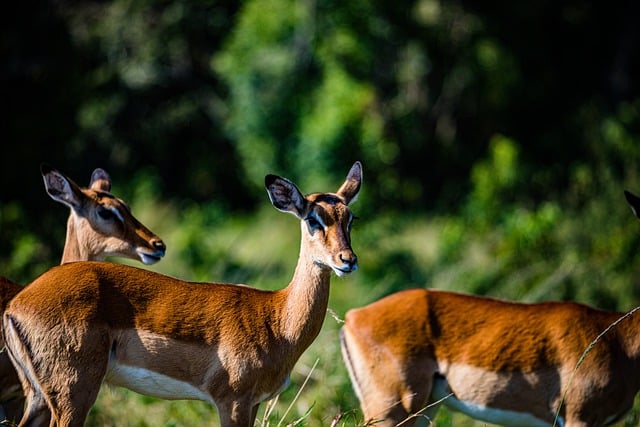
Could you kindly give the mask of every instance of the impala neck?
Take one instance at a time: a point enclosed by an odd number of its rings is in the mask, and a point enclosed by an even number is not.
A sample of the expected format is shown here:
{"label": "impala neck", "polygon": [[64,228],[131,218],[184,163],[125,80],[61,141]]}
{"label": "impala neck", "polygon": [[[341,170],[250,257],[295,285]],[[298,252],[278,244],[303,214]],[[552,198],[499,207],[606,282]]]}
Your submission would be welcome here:
{"label": "impala neck", "polygon": [[72,212],[68,219],[66,237],[61,264],[64,264],[69,262],[91,260],[102,260],[102,258],[92,256],[88,248],[82,245],[78,236],[76,221]]}
{"label": "impala neck", "polygon": [[[324,320],[328,304],[330,284],[331,269],[316,263],[303,240],[297,265],[292,279],[289,285],[281,291],[284,298],[280,325],[282,336],[291,343],[306,348],[313,341],[320,331]],[[306,229],[301,231],[305,233]]]}

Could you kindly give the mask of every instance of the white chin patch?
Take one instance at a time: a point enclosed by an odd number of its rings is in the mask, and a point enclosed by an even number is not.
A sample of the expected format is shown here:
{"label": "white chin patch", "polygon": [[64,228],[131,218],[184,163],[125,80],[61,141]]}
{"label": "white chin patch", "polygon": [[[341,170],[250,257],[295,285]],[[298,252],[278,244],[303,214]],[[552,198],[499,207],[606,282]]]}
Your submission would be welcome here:
{"label": "white chin patch", "polygon": [[342,270],[337,267],[322,262],[318,260],[314,260],[314,263],[319,266],[323,268],[329,268],[334,271],[335,274],[339,277],[345,276],[355,270],[356,268],[351,269],[353,270]]}
{"label": "white chin patch", "polygon": [[331,267],[337,276],[340,277],[347,275],[353,271],[353,270],[348,271],[339,269],[335,267]]}
{"label": "white chin patch", "polygon": [[156,263],[160,260],[160,257],[150,255],[139,252],[138,254],[142,263],[146,265],[150,265]]}

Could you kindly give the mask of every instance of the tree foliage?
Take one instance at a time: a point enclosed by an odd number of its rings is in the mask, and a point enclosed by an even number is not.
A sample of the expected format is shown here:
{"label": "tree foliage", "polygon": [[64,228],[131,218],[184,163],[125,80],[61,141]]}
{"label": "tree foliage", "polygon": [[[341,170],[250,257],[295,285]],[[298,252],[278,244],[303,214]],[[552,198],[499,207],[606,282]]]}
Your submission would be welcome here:
{"label": "tree foliage", "polygon": [[[421,0],[411,2],[251,0],[240,2],[179,0],[168,2],[116,0],[71,2],[21,3],[12,17],[5,17],[1,70],[5,123],[3,139],[7,151],[0,172],[5,185],[1,197],[3,243],[0,254],[5,260],[18,255],[25,241],[43,242],[27,253],[39,259],[38,269],[49,260],[62,233],[53,230],[65,213],[48,213],[37,171],[39,162],[46,161],[73,176],[87,176],[94,167],[103,166],[117,178],[149,177],[159,198],[185,203],[214,201],[230,211],[252,211],[262,199],[262,177],[269,172],[280,173],[313,190],[335,181],[356,158],[365,164],[364,210],[373,212],[449,213],[475,216],[474,223],[490,228],[501,212],[513,212],[519,206],[532,212],[554,203],[578,209],[596,196],[593,191],[618,191],[638,182],[639,86],[639,30],[635,22],[640,7],[632,1],[509,3]],[[16,270],[15,275],[29,277],[37,270]],[[15,263],[3,262],[12,274]]]}
{"label": "tree foliage", "polygon": [[[115,194],[132,203],[133,212],[168,242],[168,255],[157,268],[185,279],[248,282],[263,278],[269,288],[286,281],[297,241],[286,232],[290,223],[268,216],[262,178],[269,172],[289,177],[308,193],[336,186],[355,159],[364,162],[364,184],[357,210],[354,245],[362,264],[354,286],[331,289],[342,310],[409,286],[431,286],[523,300],[572,299],[612,309],[627,309],[640,301],[639,230],[623,199],[623,188],[640,193],[640,2],[630,0],[509,2],[452,0],[379,1],[254,0],[191,0],[25,1],[14,4],[12,12],[3,14],[0,38],[0,98],[3,104],[0,209],[0,273],[24,284],[60,260],[66,212],[45,195],[38,164],[45,161],[85,185],[93,168],[103,167],[113,176]],[[310,392],[321,418],[356,405],[344,373],[331,378],[339,387],[317,387]],[[309,353],[336,359],[339,349],[326,345]],[[335,324],[325,340],[335,344]],[[114,419],[107,409],[103,419]],[[327,369],[342,369],[327,362]]]}

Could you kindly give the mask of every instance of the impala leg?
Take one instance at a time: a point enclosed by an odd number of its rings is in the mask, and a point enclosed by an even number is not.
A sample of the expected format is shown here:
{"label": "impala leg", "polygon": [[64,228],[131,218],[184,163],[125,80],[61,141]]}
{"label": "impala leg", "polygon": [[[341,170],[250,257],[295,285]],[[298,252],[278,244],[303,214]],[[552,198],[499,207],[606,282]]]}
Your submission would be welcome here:
{"label": "impala leg", "polygon": [[78,372],[78,377],[81,378],[88,376],[93,376],[101,372],[100,380],[94,381],[74,381],[69,383],[67,387],[59,388],[53,393],[48,396],[50,406],[52,415],[52,425],[63,427],[80,427],[84,426],[86,419],[91,408],[97,398],[100,387],[101,381],[106,370],[106,358],[104,369],[84,370]]}
{"label": "impala leg", "polygon": [[410,361],[401,355],[385,351],[378,351],[366,343],[361,345],[357,340],[357,336],[345,331],[342,345],[343,355],[348,367],[350,375],[361,404],[365,423],[379,427],[392,427],[400,424],[407,427],[413,426],[417,420],[427,418],[433,419],[437,408],[426,408],[431,393],[436,366],[434,359],[427,356],[415,356]]}
{"label": "impala leg", "polygon": [[257,415],[258,405],[252,406],[248,403],[236,400],[232,402],[220,404],[218,405],[221,427],[253,427]]}
{"label": "impala leg", "polygon": [[[361,404],[365,421],[376,427],[380,426],[389,427],[400,425],[408,427],[416,425],[429,425],[435,417],[438,407],[429,405],[429,396],[433,383],[433,375],[427,376],[420,374],[410,377],[401,372],[386,372],[382,375],[372,370],[372,375],[367,387],[362,389],[362,399]],[[433,368],[425,370],[433,373]]]}
{"label": "impala leg", "polygon": [[410,426],[416,425],[428,425],[432,423],[438,409],[438,405],[432,405],[429,400],[433,388],[436,369],[436,361],[432,358],[424,355],[415,357],[409,360],[401,359],[397,355],[391,363],[397,368],[392,385],[386,385],[382,382],[382,388],[388,393],[396,393],[400,403],[390,412],[389,417],[397,423],[409,420],[402,425]]}
{"label": "impala leg", "polygon": [[32,384],[26,377],[21,374],[19,375],[25,395],[25,399],[16,399],[16,403],[20,405],[18,413],[22,414],[21,420],[8,420],[12,422],[20,421],[19,426],[44,426],[49,424],[51,419],[49,407],[45,397],[36,384]]}
{"label": "impala leg", "polygon": [[[109,353],[107,347],[102,353],[92,355],[91,360],[87,360],[85,363],[70,365],[65,368],[65,363],[58,360],[56,367],[61,369],[51,373],[57,378],[65,379],[67,384],[57,383],[50,383],[52,392],[47,395],[56,426],[71,426],[83,427],[89,412],[96,400],[107,369]],[[73,371],[73,375],[68,374]]]}
{"label": "impala leg", "polygon": [[99,386],[87,389],[82,393],[73,393],[69,395],[61,395],[51,398],[51,404],[53,417],[51,425],[62,427],[80,427],[84,426],[87,417],[90,410],[98,395]]}
{"label": "impala leg", "polygon": [[[34,392],[29,395],[28,413],[34,415],[34,425],[42,425],[36,423],[37,411],[42,407],[45,400],[51,412],[51,425],[63,427],[70,426],[82,427],[92,406],[96,399],[108,365],[110,344],[107,333],[101,329],[75,335],[67,336],[63,345],[59,340],[50,340],[44,335],[39,336],[40,343],[53,349],[52,354],[56,355],[54,361],[43,358],[34,358],[28,377],[33,378]],[[73,343],[76,345],[70,346],[64,344]]]}
{"label": "impala leg", "polygon": [[592,419],[589,421],[585,421],[581,415],[574,413],[569,409],[565,420],[561,419],[557,420],[556,425],[563,427],[587,427],[596,425],[600,425],[602,424],[597,422]]}
{"label": "impala leg", "polygon": [[250,424],[248,425],[253,426],[254,426],[258,411],[259,407],[259,404],[254,406],[252,410]]}

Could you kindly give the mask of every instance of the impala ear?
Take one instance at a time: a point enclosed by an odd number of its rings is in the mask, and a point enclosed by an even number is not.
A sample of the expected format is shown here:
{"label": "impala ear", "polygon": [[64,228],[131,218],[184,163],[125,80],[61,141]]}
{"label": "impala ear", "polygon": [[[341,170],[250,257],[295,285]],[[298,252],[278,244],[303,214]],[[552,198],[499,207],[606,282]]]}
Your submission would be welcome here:
{"label": "impala ear", "polygon": [[633,212],[636,217],[640,218],[640,198],[637,196],[626,190],[625,189],[624,193],[627,200]]}
{"label": "impala ear", "polygon": [[345,181],[338,190],[337,193],[340,196],[344,198],[347,205],[356,199],[360,190],[362,182],[362,166],[360,162],[356,161],[353,165],[347,176]]}
{"label": "impala ear", "polygon": [[291,213],[300,218],[302,218],[306,210],[307,202],[305,198],[296,186],[290,181],[284,178],[270,174],[265,177],[265,185],[271,202],[275,208],[281,211]]}
{"label": "impala ear", "polygon": [[98,191],[110,192],[111,188],[111,179],[108,173],[104,170],[100,168],[96,168],[93,172],[91,176],[91,180],[89,186],[92,189]]}
{"label": "impala ear", "polygon": [[41,166],[41,173],[43,177],[46,190],[50,197],[54,200],[64,204],[72,209],[76,209],[80,207],[82,198],[84,195],[79,186],[70,179],[60,172],[48,165],[43,163]]}

